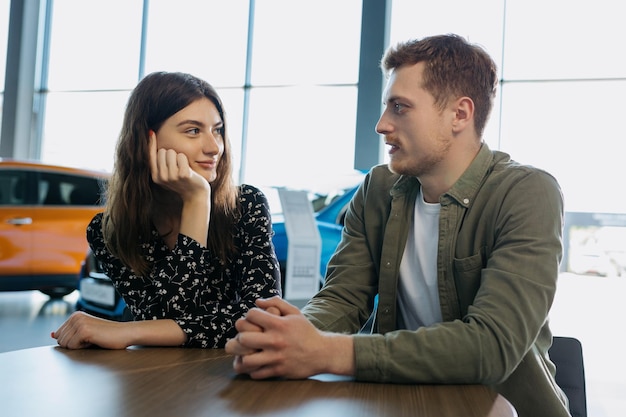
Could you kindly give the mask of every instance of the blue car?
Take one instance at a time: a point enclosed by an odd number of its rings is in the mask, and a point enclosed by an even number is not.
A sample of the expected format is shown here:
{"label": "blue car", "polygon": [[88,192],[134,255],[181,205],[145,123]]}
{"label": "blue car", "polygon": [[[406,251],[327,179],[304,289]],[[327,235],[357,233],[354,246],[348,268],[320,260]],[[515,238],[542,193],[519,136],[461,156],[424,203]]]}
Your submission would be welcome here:
{"label": "blue car", "polygon": [[[84,311],[95,316],[120,321],[127,321],[133,319],[122,298],[115,289],[110,280],[102,271],[94,257],[89,252],[82,266],[79,279],[79,296],[75,310]],[[325,276],[327,263],[334,252],[341,238],[343,222],[348,205],[359,185],[341,190],[333,195],[324,194],[312,196],[312,203],[314,208],[317,225],[320,232],[322,246],[320,268],[321,279]],[[274,233],[273,242],[278,260],[280,264],[281,277],[285,277],[288,241],[283,216],[280,211],[272,212],[272,218]],[[274,211],[279,206],[278,199],[268,195],[270,206]]]}

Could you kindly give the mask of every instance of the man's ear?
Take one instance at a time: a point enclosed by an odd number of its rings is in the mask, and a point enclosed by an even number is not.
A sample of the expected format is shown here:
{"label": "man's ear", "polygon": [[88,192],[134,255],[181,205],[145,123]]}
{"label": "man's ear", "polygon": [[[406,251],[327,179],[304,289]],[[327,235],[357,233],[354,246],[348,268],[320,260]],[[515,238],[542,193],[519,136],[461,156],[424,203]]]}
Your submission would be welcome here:
{"label": "man's ear", "polygon": [[453,133],[459,133],[466,129],[470,126],[474,127],[474,104],[472,99],[468,97],[461,97],[456,100],[455,105],[455,117],[453,123]]}

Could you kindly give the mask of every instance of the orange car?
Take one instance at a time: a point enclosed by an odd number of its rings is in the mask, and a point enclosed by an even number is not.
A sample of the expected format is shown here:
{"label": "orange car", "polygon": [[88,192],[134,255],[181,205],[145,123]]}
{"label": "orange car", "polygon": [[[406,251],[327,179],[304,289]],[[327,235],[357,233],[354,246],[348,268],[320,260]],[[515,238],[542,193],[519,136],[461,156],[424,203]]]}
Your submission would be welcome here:
{"label": "orange car", "polygon": [[109,173],[44,164],[37,162],[0,159],[0,291],[38,290],[52,297],[62,297],[77,289],[78,275],[88,249],[86,238],[86,226],[96,213],[102,211],[101,198],[102,185],[109,177]]}

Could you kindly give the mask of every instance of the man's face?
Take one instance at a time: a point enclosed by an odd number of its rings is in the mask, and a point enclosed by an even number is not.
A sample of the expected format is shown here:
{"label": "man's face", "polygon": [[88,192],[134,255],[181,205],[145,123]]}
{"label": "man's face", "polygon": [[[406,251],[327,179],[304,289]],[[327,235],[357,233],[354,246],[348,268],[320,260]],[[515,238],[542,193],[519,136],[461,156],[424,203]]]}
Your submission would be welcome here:
{"label": "man's face", "polygon": [[376,126],[376,131],[384,137],[385,142],[389,147],[389,168],[396,173],[418,177],[436,175],[441,162],[446,158],[451,141],[451,132],[449,126],[451,114],[447,109],[441,110],[435,106],[435,98],[428,92],[422,88],[423,72],[425,64],[421,62],[416,64],[402,66],[394,70],[391,74],[383,97],[385,108]]}

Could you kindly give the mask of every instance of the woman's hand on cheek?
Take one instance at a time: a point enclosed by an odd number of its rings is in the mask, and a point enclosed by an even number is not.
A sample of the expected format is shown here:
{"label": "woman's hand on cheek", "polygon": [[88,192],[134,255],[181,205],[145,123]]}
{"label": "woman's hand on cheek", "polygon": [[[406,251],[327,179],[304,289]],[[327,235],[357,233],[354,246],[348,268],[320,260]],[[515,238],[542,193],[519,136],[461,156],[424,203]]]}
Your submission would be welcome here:
{"label": "woman's hand on cheek", "polygon": [[198,192],[206,191],[210,195],[211,188],[209,183],[201,176],[192,170],[186,155],[182,153],[178,153],[172,149],[158,148],[157,143],[156,134],[151,131],[150,136],[150,143],[149,147],[151,176],[155,183],[180,195],[183,200],[193,197],[197,197]]}

